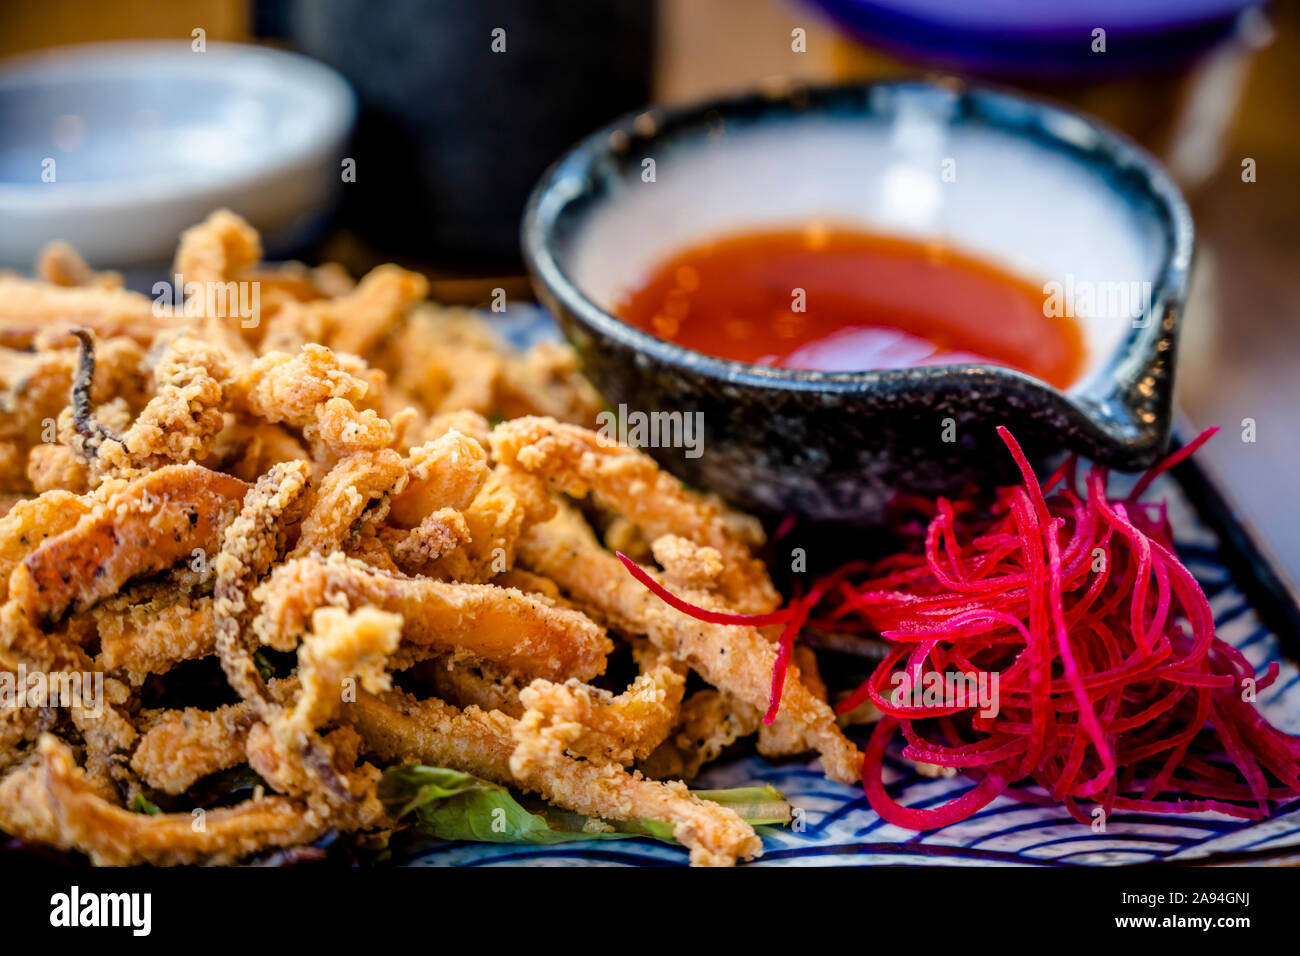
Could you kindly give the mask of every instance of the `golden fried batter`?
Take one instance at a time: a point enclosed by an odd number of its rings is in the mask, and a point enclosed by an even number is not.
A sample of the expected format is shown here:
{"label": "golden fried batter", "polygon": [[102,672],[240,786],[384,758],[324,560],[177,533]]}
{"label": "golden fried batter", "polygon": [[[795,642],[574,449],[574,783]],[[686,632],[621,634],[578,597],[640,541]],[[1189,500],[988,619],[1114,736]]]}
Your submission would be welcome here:
{"label": "golden fried batter", "polygon": [[232,863],[261,849],[301,845],[313,841],[332,828],[333,822],[310,812],[304,804],[278,795],[249,800],[234,807],[203,812],[202,827],[195,826],[197,817],[190,813],[143,815],[117,807],[95,792],[75,763],[70,749],[48,733],[40,741],[40,763],[18,769],[0,781],[0,828],[22,838],[87,853],[97,865],[117,866],[138,863],[168,865]]}
{"label": "golden fried batter", "polygon": [[748,545],[735,537],[716,509],[688,493],[677,479],[660,469],[646,454],[602,439],[594,432],[542,418],[523,418],[498,424],[490,437],[495,456],[502,462],[548,478],[556,488],[574,497],[584,497],[589,491],[604,504],[638,524],[650,540],[666,535],[676,535],[716,550],[725,562],[717,580],[724,596],[737,611],[760,613],[774,609],[780,601],[761,562],[751,556]]}
{"label": "golden fried batter", "polygon": [[168,465],[134,480],[67,530],[44,541],[13,570],[8,588],[33,621],[55,621],[69,608],[82,611],[136,577],[166,569],[180,560],[190,560],[214,551],[220,531],[229,520],[247,488],[243,481],[194,465]]}
{"label": "golden fried batter", "polygon": [[685,685],[685,669],[676,667],[665,657],[647,669],[625,690],[617,696],[572,679],[560,684],[536,679],[519,694],[528,715],[536,714],[535,723],[559,740],[567,751],[576,755],[612,761],[626,765],[646,757],[664,741],[677,718]]}
{"label": "golden fried batter", "polygon": [[[754,628],[703,623],[668,606],[625,573],[616,558],[599,546],[592,531],[572,509],[565,507],[549,522],[531,529],[520,542],[521,558],[528,567],[554,579],[570,596],[627,632],[647,635],[660,649],[699,672],[709,683],[756,708],[767,709],[777,648]],[[809,691],[792,663],[776,720],[794,724],[806,745],[821,754],[828,777],[848,783],[857,780],[862,758],[836,725],[833,710]],[[715,602],[710,593],[685,591],[683,599],[708,607]]]}
{"label": "golden fried batter", "polygon": [[[175,263],[187,296],[181,308],[123,289],[119,275],[97,272],[64,243],[48,246],[38,261],[39,281],[0,275],[0,671],[94,674],[105,692],[0,710],[0,831],[88,855],[97,865],[231,863],[274,847],[300,846],[327,834],[392,828],[378,795],[384,769],[413,758],[533,793],[593,820],[664,822],[699,864],[730,864],[760,853],[755,832],[731,811],[654,777],[690,777],[736,739],[757,732],[762,753],[820,752],[830,775],[844,780],[856,774],[856,752],[835,727],[811,652],[798,648],[776,724],[759,728],[776,651],[770,633],[701,624],[668,608],[629,577],[582,516],[552,492],[585,498],[609,545],[657,562],[668,585],[701,606],[758,612],[776,607],[777,595],[751,549],[762,543],[761,526],[718,501],[689,492],[645,456],[589,432],[603,406],[568,345],[546,344],[513,354],[478,313],[426,304],[427,280],[396,266],[379,266],[356,283],[339,267],[262,263],[258,232],[224,209],[183,234]],[[133,812],[138,797],[181,808],[205,797],[204,777],[247,764],[272,792],[232,807],[152,815]],[[630,649],[640,674],[619,692],[594,686],[614,648]],[[255,292],[255,314],[224,315],[209,292]],[[713,685],[682,701],[691,671]],[[216,664],[236,698],[212,696]]]}
{"label": "golden fried batter", "polygon": [[369,605],[402,616],[402,641],[445,651],[459,650],[500,665],[513,673],[550,678],[582,675],[586,680],[604,672],[605,658],[612,646],[602,629],[580,612],[553,607],[519,591],[487,585],[471,585],[392,575],[338,555],[329,559],[307,558],[290,560],[279,566],[258,593],[264,607],[253,627],[264,642],[282,650],[307,629],[313,611],[328,604],[356,608]]}

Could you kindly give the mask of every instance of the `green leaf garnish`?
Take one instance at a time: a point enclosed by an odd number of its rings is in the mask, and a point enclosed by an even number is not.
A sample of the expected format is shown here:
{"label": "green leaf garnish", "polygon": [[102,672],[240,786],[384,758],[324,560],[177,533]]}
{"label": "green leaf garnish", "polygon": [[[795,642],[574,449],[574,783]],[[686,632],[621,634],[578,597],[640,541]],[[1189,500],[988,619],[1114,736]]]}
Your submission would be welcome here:
{"label": "green leaf garnish", "polygon": [[152,816],[161,814],[162,810],[155,804],[149,800],[142,794],[136,794],[132,801],[131,808],[133,812],[139,813]]}
{"label": "green leaf garnish", "polygon": [[[608,821],[554,808],[538,800],[518,799],[507,788],[455,770],[417,765],[388,769],[380,783],[379,796],[392,818],[411,817],[419,830],[438,839],[521,844],[551,844],[590,839],[617,839],[642,836],[675,843],[670,825],[658,820]],[[791,808],[782,794],[770,785],[723,790],[695,791],[695,795],[731,808],[751,825],[785,825],[791,820]]]}

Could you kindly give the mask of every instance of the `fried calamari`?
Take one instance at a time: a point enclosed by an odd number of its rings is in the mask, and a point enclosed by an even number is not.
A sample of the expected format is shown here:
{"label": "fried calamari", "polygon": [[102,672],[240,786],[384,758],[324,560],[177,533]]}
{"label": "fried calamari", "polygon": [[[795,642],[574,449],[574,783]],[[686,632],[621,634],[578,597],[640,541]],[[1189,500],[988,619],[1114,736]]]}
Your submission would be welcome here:
{"label": "fried calamari", "polygon": [[[426,304],[423,276],[387,265],[354,282],[338,266],[263,265],[257,232],[224,210],[184,233],[176,260],[186,299],[161,305],[94,270],[64,244],[41,255],[37,279],[0,278],[0,676],[85,677],[57,700],[0,702],[0,829],[21,839],[85,853],[96,864],[230,863],[339,832],[386,831],[397,825],[378,796],[383,772],[412,760],[476,775],[600,821],[658,821],[702,864],[730,864],[762,851],[753,829],[731,810],[693,795],[682,783],[735,740],[758,731],[775,649],[769,636],[752,629],[703,625],[659,603],[627,575],[571,499],[593,498],[605,537],[660,565],[662,578],[703,606],[749,612],[772,610],[779,598],[753,548],[762,540],[754,522],[685,489],[646,457],[589,432],[603,406],[565,345],[510,352],[476,313]],[[765,753],[817,751],[836,780],[853,776],[859,755],[837,729],[810,655],[800,650],[777,721],[759,736]],[[250,315],[223,313],[203,290],[215,285],[228,293],[253,285],[259,307]],[[256,781],[251,797],[223,800],[212,789],[231,774]],[[686,696],[692,672],[713,686]],[[635,661],[631,682],[610,678]]]}

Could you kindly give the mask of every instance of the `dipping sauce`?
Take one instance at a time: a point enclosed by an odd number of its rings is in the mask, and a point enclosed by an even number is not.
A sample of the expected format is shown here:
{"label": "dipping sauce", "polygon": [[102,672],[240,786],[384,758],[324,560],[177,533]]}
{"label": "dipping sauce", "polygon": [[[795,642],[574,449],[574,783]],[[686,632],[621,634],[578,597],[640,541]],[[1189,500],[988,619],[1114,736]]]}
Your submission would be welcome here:
{"label": "dipping sauce", "polygon": [[806,227],[726,236],[685,250],[658,266],[640,286],[626,292],[614,309],[619,318],[660,338],[715,357],[784,368],[841,371],[971,363],[994,364],[1021,370],[1063,389],[1080,376],[1086,353],[1080,328],[1071,317],[1045,315],[1043,288],[940,244],[878,235],[852,229],[813,224]]}

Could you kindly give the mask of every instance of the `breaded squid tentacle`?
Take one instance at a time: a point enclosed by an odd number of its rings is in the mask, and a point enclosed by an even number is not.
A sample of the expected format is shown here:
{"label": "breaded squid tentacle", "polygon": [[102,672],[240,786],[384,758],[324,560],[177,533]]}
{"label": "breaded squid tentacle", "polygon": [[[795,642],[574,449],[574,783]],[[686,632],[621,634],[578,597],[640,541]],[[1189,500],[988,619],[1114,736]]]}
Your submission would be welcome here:
{"label": "breaded squid tentacle", "polygon": [[561,684],[537,679],[520,692],[520,701],[527,709],[525,718],[560,741],[569,753],[589,758],[610,761],[625,765],[646,757],[664,741],[677,719],[685,685],[685,667],[675,664],[664,654],[648,665],[623,693],[616,695],[572,679]]}
{"label": "breaded squid tentacle", "polygon": [[669,823],[677,839],[690,849],[692,863],[725,865],[761,854],[761,843],[750,826],[728,808],[694,797],[681,783],[662,783],[627,771],[615,764],[569,758],[561,745],[533,733],[530,727],[501,713],[470,707],[462,711],[437,699],[419,701],[397,690],[377,696],[363,693],[344,708],[343,717],[359,731],[369,751],[389,762],[414,756],[429,765],[455,768],[504,785],[516,785],[567,809],[593,817],[625,821],[651,819]]}
{"label": "breaded squid tentacle", "polygon": [[167,569],[178,562],[215,549],[221,531],[249,487],[241,480],[194,465],[169,465],[137,478],[82,517],[74,527],[45,541],[19,564],[10,577],[10,595],[20,602],[33,622],[57,621],[67,610],[84,610],[136,577]]}
{"label": "breaded squid tentacle", "polygon": [[[668,606],[628,575],[616,557],[601,547],[584,519],[570,507],[562,507],[552,520],[529,531],[520,542],[520,557],[528,567],[555,579],[569,596],[627,632],[646,635],[657,647],[699,672],[709,683],[760,710],[768,707],[771,677],[776,659],[776,645],[752,627],[706,624]],[[850,784],[858,779],[862,755],[840,730],[830,706],[810,692],[792,663],[776,721],[791,724],[810,749],[819,751],[828,777]],[[713,594],[703,591],[684,591],[684,599],[709,607],[717,602]]]}
{"label": "breaded squid tentacle", "polygon": [[489,436],[495,457],[503,463],[548,478],[560,490],[576,498],[592,493],[601,503],[634,521],[650,540],[672,534],[716,550],[724,562],[717,581],[725,599],[738,611],[759,613],[777,608],[780,600],[761,561],[751,555],[748,544],[734,535],[716,507],[689,493],[678,480],[661,469],[648,455],[600,437],[596,432],[544,418],[522,418],[500,423]]}
{"label": "breaded squid tentacle", "polygon": [[250,648],[244,641],[243,628],[250,611],[247,601],[252,586],[270,567],[281,551],[285,529],[299,519],[305,509],[310,479],[310,466],[304,461],[278,463],[248,492],[240,513],[227,529],[215,564],[214,611],[216,622],[216,649],[228,681],[241,697],[254,705],[262,716],[268,718],[276,712],[276,706],[258,672]]}
{"label": "breaded squid tentacle", "polygon": [[0,782],[0,828],[18,837],[88,854],[94,864],[116,866],[143,863],[157,865],[230,864],[263,849],[308,844],[339,824],[311,813],[302,802],[277,796],[252,799],[232,807],[205,811],[202,827],[195,827],[196,816],[188,812],[151,815],[132,812],[102,799],[75,764],[70,747],[48,733],[39,741],[40,762],[14,770]]}
{"label": "breaded squid tentacle", "polygon": [[259,593],[263,608],[253,627],[263,642],[279,649],[289,649],[298,635],[306,631],[313,611],[328,604],[358,608],[369,605],[402,616],[402,641],[444,652],[460,651],[472,657],[491,661],[516,674],[551,679],[576,675],[585,680],[603,673],[612,644],[602,629],[581,612],[551,605],[521,591],[488,585],[463,584],[395,575],[337,555],[325,560],[317,557],[292,559],[277,567]]}

